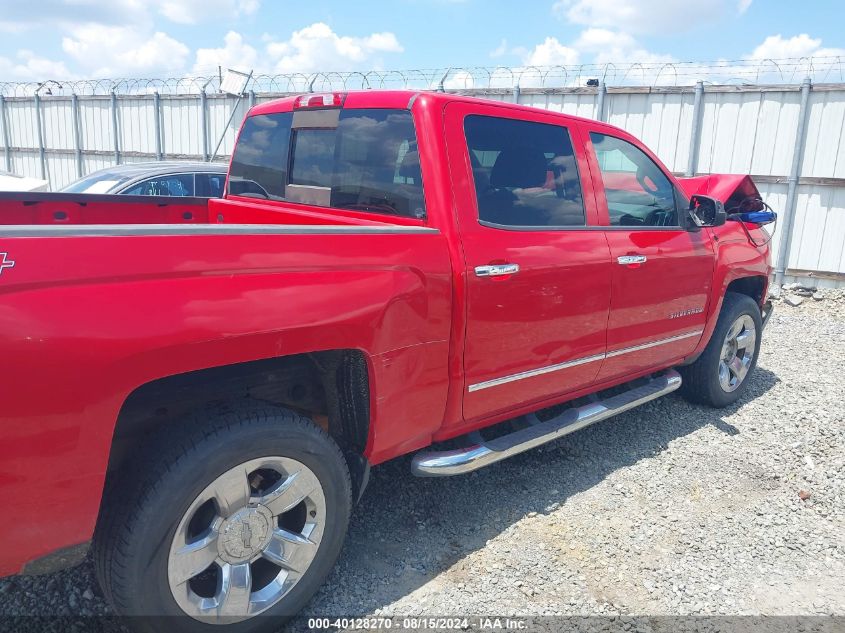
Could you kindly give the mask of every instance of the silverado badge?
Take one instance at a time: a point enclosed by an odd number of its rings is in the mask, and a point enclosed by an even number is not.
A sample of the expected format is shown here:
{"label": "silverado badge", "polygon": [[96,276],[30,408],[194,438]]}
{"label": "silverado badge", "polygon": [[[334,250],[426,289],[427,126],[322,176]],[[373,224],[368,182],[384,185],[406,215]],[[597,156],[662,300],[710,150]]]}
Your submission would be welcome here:
{"label": "silverado badge", "polygon": [[696,307],[674,312],[669,314],[668,318],[671,319],[679,318],[685,316],[702,313],[704,309],[701,307]]}

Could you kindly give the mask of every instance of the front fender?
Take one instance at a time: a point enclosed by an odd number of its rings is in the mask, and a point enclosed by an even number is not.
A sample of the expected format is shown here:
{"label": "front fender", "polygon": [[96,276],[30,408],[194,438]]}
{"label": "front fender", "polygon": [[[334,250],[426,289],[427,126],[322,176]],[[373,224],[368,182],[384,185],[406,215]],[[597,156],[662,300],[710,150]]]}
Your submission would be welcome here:
{"label": "front fender", "polygon": [[[730,222],[723,226],[710,230],[713,241],[716,261],[706,323],[702,338],[692,355],[693,358],[703,352],[711,337],[720,313],[725,294],[732,283],[745,278],[758,278],[762,284],[762,291],[759,298],[755,298],[762,309],[767,296],[769,280],[772,270],[768,244],[759,247],[752,244],[738,222]],[[762,243],[762,229],[754,229],[752,233],[760,233],[758,243]]]}

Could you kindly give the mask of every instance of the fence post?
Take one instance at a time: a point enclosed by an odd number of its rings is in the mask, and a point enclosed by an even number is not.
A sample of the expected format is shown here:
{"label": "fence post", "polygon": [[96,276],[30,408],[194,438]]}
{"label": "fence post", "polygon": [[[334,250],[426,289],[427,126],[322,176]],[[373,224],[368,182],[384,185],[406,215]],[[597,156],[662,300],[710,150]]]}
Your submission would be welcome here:
{"label": "fence post", "polygon": [[36,90],[34,96],[35,110],[38,145],[40,165],[40,171],[42,180],[47,180],[46,157],[41,112],[41,98]]}
{"label": "fence post", "polygon": [[156,90],[153,95],[154,103],[154,123],[155,145],[156,156],[158,161],[163,161],[163,150],[161,118],[161,108],[160,93]]}
{"label": "fence post", "polygon": [[249,107],[250,109],[256,105],[256,94],[254,90],[250,90],[249,95]]}
{"label": "fence post", "polygon": [[604,110],[605,97],[607,92],[606,86],[603,79],[599,81],[596,99],[596,119],[600,121],[605,121]]}
{"label": "fence post", "polygon": [[783,213],[783,230],[780,241],[776,271],[775,283],[777,292],[783,281],[788,265],[797,204],[797,191],[806,143],[807,129],[807,121],[809,110],[809,98],[812,85],[810,77],[806,77],[801,86],[801,97],[793,157],[788,182],[787,196]]}
{"label": "fence post", "polygon": [[203,158],[204,161],[208,161],[209,157],[208,127],[207,96],[204,87],[200,95],[201,103],[202,150]]}
{"label": "fence post", "polygon": [[704,86],[703,81],[699,80],[695,86],[693,111],[692,116],[692,125],[688,161],[687,169],[685,173],[686,176],[695,176],[698,160],[698,153],[700,145],[701,123],[703,108]]}
{"label": "fence post", "polygon": [[121,164],[119,131],[118,112],[118,106],[117,97],[115,92],[112,88],[111,95],[111,105],[112,129],[114,140],[114,155],[116,164]]}
{"label": "fence post", "polygon": [[5,160],[5,169],[8,173],[12,171],[11,166],[10,137],[8,123],[8,117],[6,109],[6,101],[4,95],[0,95],[0,123],[2,123],[3,131],[4,152]]}
{"label": "fence post", "polygon": [[72,121],[74,140],[75,159],[76,165],[77,177],[80,178],[83,176],[83,169],[81,145],[81,123],[79,111],[79,101],[77,93],[73,93],[71,97],[72,113]]}
{"label": "fence post", "polygon": [[521,89],[519,83],[517,82],[515,86],[513,88],[513,94],[514,104],[519,104],[519,101],[521,93]]}

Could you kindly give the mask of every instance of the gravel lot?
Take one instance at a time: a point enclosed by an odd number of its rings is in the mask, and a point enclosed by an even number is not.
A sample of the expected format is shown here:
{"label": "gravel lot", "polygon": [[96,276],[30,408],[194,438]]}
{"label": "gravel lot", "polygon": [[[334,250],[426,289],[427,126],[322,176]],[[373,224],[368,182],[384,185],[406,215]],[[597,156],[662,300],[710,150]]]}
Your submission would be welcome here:
{"label": "gravel lot", "polygon": [[[408,457],[376,468],[364,499],[355,512],[340,564],[305,613],[342,616],[371,614],[414,615],[668,614],[845,614],[845,406],[842,399],[845,382],[845,293],[830,292],[822,302],[807,297],[798,308],[779,301],[766,331],[760,361],[748,393],[738,405],[719,411],[691,406],[675,394],[470,476],[439,480],[415,479],[410,473]],[[90,563],[50,576],[0,580],[0,615],[88,615],[109,613],[94,580]],[[88,620],[86,629],[106,625]]]}

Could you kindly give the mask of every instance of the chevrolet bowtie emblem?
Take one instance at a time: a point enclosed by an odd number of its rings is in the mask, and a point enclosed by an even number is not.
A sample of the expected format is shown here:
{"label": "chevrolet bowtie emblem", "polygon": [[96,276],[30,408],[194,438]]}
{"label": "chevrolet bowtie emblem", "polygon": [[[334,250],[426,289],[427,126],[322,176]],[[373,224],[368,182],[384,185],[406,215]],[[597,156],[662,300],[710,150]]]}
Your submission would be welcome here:
{"label": "chevrolet bowtie emblem", "polygon": [[242,531],[241,533],[243,541],[244,547],[247,549],[251,548],[252,532],[250,526],[247,522],[243,522]]}
{"label": "chevrolet bowtie emblem", "polygon": [[2,274],[3,270],[7,268],[13,268],[15,265],[15,261],[9,260],[8,257],[8,253],[4,252],[0,252],[0,274]]}

